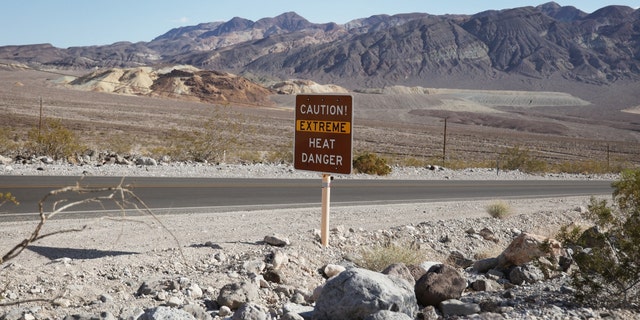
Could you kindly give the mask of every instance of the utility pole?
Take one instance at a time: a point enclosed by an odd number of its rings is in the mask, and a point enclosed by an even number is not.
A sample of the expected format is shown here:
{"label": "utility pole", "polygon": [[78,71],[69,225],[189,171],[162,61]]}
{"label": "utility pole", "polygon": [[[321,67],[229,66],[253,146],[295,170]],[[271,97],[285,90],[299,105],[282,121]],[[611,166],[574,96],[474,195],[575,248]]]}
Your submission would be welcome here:
{"label": "utility pole", "polygon": [[442,163],[442,167],[445,167],[446,159],[446,150],[447,132],[447,119],[445,116],[444,121],[444,127],[443,142],[443,146]]}
{"label": "utility pole", "polygon": [[38,137],[42,136],[41,135],[41,131],[43,118],[43,101],[41,96],[40,99],[40,112],[39,116],[38,133]]}

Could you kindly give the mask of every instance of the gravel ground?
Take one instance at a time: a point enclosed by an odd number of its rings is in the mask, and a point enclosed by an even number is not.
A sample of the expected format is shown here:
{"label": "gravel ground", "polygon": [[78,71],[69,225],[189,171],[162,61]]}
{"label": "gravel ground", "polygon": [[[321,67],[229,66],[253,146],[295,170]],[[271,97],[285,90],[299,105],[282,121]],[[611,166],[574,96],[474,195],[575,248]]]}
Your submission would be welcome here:
{"label": "gravel ground", "polygon": [[[261,289],[258,304],[268,307],[273,314],[282,316],[284,305],[293,303],[300,308],[313,306],[310,298],[314,289],[325,281],[317,270],[327,264],[340,264],[360,250],[389,240],[418,242],[427,261],[444,261],[452,251],[459,251],[471,260],[498,255],[518,232],[530,232],[552,237],[562,225],[582,221],[579,212],[588,202],[588,197],[538,199],[511,199],[506,201],[515,213],[504,221],[488,217],[485,208],[491,201],[442,202],[394,205],[334,207],[331,213],[332,230],[328,248],[319,244],[320,209],[255,210],[225,213],[199,213],[153,217],[113,217],[94,220],[54,219],[47,222],[42,232],[46,233],[85,227],[84,231],[59,234],[40,240],[14,259],[0,265],[0,319],[59,319],[75,314],[77,319],[134,319],[145,310],[160,306],[169,306],[186,310],[200,309],[198,319],[229,319],[215,302],[223,285],[255,279],[255,268],[274,252],[274,247],[264,243],[265,237],[274,235],[289,240],[290,245],[280,249],[289,257],[279,285],[271,283]],[[623,310],[601,310],[576,306],[564,290],[566,276],[536,284],[489,292],[469,292],[461,299],[468,302],[493,301],[493,308],[473,317],[477,319],[630,319],[639,315]],[[319,173],[296,171],[285,165],[240,165],[162,164],[157,166],[130,166],[10,165],[0,166],[0,175],[79,175],[223,177],[287,178],[319,178]],[[454,179],[463,180],[518,179],[615,179],[615,176],[550,175],[534,176],[516,172],[497,172],[487,169],[474,169],[458,171],[417,168],[393,168],[393,173],[385,177],[362,175],[339,176],[338,178],[385,179]],[[0,253],[6,252],[35,230],[35,222],[0,223]],[[138,295],[139,287],[157,279],[173,281],[176,286],[153,295]],[[490,241],[468,234],[469,229],[478,229],[491,228],[498,241]]]}

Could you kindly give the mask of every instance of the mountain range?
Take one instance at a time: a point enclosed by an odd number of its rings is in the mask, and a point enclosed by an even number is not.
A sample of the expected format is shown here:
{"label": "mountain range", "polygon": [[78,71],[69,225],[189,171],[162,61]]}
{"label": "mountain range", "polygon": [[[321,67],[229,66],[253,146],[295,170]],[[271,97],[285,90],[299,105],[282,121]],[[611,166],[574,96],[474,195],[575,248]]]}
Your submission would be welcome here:
{"label": "mountain range", "polygon": [[202,69],[229,72],[264,82],[292,79],[307,79],[322,83],[334,83],[351,89],[397,85],[432,87],[454,87],[479,89],[550,90],[560,82],[567,84],[611,85],[617,82],[640,81],[640,10],[624,6],[606,6],[588,15],[574,7],[549,2],[540,6],[481,12],[473,15],[433,15],[422,13],[371,16],[341,24],[332,23],[314,24],[293,12],[253,21],[237,17],[225,22],[212,22],[172,29],[148,42],[119,42],[103,46],[59,48],[46,44],[0,47],[0,59],[14,61],[36,67],[51,67],[67,69],[87,69],[113,67],[126,68],[139,66],[185,64]]}

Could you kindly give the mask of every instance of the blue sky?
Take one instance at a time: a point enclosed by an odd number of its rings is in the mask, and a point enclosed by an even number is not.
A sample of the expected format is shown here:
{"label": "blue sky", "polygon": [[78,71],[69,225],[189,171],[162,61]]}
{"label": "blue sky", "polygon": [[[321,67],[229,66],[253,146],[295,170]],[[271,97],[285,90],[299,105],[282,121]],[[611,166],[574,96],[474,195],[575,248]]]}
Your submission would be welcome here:
{"label": "blue sky", "polygon": [[[237,16],[255,21],[265,17],[273,17],[285,12],[294,11],[314,23],[336,22],[340,23],[377,14],[391,14],[414,12],[423,12],[433,14],[471,14],[487,10],[511,8],[525,6],[535,6],[547,2],[546,0],[497,0],[489,1],[467,0],[446,0],[442,1],[422,0],[317,0],[310,1],[282,0],[236,0],[232,1],[210,0],[113,0],[105,1],[83,0],[3,0],[0,16],[0,46],[50,43],[57,47],[64,48],[72,46],[105,45],[120,41],[149,41],[173,28],[207,22],[226,21]],[[556,0],[561,5],[566,6],[570,5],[589,13],[608,5],[624,5],[636,8],[640,7],[640,0],[597,1],[593,0]]]}

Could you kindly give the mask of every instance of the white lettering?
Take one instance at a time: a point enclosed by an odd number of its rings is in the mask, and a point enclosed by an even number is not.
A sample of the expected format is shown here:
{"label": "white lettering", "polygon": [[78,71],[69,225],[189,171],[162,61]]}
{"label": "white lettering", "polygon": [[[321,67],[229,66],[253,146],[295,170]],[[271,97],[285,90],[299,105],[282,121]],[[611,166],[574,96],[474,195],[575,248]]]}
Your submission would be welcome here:
{"label": "white lettering", "polygon": [[300,114],[324,115],[341,116],[348,115],[348,105],[309,105],[301,104],[300,107]]}
{"label": "white lettering", "polygon": [[314,138],[309,138],[309,147],[311,148],[324,149],[334,149],[334,145],[335,139]]}
{"label": "white lettering", "polygon": [[339,166],[343,166],[343,156],[339,155],[319,154],[307,153],[301,153],[301,161],[304,163],[321,164],[326,165]]}

